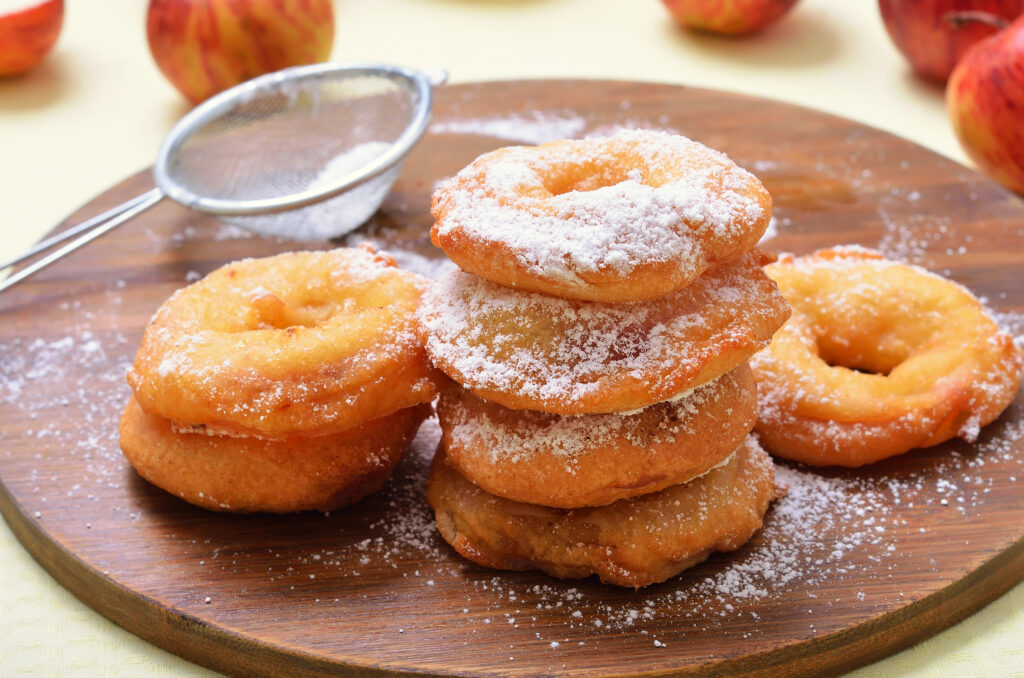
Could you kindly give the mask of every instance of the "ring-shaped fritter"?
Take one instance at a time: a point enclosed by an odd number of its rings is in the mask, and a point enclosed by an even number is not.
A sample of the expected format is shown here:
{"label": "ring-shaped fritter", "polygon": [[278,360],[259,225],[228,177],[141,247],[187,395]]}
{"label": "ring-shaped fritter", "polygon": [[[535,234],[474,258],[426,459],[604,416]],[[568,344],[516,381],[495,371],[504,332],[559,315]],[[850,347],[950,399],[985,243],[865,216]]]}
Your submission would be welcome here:
{"label": "ring-shaped fritter", "polygon": [[447,462],[469,481],[489,493],[515,501],[560,508],[606,505],[617,500],[658,491],[701,475],[728,457],[753,428],[757,414],[757,397],[753,375],[745,363],[674,401],[659,403],[630,414],[608,414],[564,416],[540,412],[509,409],[481,399],[456,384],[442,390],[437,407]]}
{"label": "ring-shaped fritter", "polygon": [[430,399],[436,394],[435,374],[413,329],[413,315],[428,281],[419,275],[396,268],[393,259],[366,249],[338,249],[329,251],[292,253],[231,263],[173,294],[158,310],[147,327],[134,362],[126,377],[142,407],[148,412],[188,426],[202,426],[213,433],[279,439],[334,434]]}
{"label": "ring-shaped fritter", "polygon": [[527,409],[566,415],[631,411],[657,403],[712,380],[739,365],[764,346],[789,315],[788,305],[760,266],[772,259],[756,251],[712,268],[688,286],[669,295],[644,302],[621,304],[575,301],[507,288],[458,270],[434,282],[423,298],[418,314],[418,332],[434,365],[482,398],[512,409]]}
{"label": "ring-shaped fritter", "polygon": [[686,138],[657,131],[632,130],[601,138],[555,141],[532,147],[506,147],[484,154],[439,187],[431,199],[435,222],[430,237],[460,268],[502,285],[573,299],[608,302],[639,301],[664,296],[690,283],[707,269],[753,248],[768,226],[772,210],[771,197],[758,180],[721,153]]}
{"label": "ring-shaped fritter", "polygon": [[962,286],[917,267],[886,260],[878,253],[858,247],[836,247],[798,258],[788,254],[766,269],[793,308],[793,315],[765,350],[752,359],[760,400],[757,430],[766,449],[779,456],[811,464],[856,467],[917,448],[936,445],[955,436],[973,441],[981,427],[996,419],[1012,400],[1020,383],[1022,354],[1008,333],[1000,330],[979,301]]}
{"label": "ring-shaped fritter", "polygon": [[177,431],[171,421],[146,413],[132,397],[120,421],[120,442],[123,453],[141,476],[158,487],[195,505],[215,511],[284,513],[309,510],[330,511],[358,500],[383,486],[431,409],[427,404],[406,408],[340,433],[291,441],[281,441],[223,436]]}
{"label": "ring-shaped fritter", "polygon": [[558,578],[580,578],[595,574],[606,583],[637,588],[661,582],[706,559],[711,553],[735,550],[748,541],[760,527],[770,501],[776,496],[773,463],[752,436],[748,436],[726,463],[689,482],[604,506],[566,510],[516,502],[486,493],[445,463],[443,446],[436,454],[428,481],[427,498],[435,512],[437,527],[443,538],[462,556],[485,567],[512,570],[539,569]]}

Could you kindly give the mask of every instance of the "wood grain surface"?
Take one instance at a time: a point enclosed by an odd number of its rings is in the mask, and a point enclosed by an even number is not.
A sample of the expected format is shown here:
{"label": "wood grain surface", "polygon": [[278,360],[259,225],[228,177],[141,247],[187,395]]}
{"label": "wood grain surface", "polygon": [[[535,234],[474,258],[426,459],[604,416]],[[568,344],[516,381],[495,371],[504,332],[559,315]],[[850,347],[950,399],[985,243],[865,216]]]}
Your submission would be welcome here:
{"label": "wood grain surface", "polygon": [[[120,625],[174,653],[229,674],[282,676],[413,672],[455,675],[805,675],[841,672],[895,652],[958,621],[1024,578],[1024,405],[1021,398],[973,444],[956,441],[857,471],[813,471],[797,466],[779,466],[790,493],[768,512],[765,529],[743,549],[711,560],[663,584],[636,591],[534,574],[490,571],[463,561],[436,536],[423,496],[424,475],[438,431],[428,422],[385,490],[333,515],[231,516],[198,510],[140,480],[119,454],[116,423],[129,392],[123,377],[149,316],[173,290],[230,260],[328,244],[297,244],[262,238],[166,202],[0,298],[0,511],[33,557],[75,595]],[[429,196],[435,183],[490,148],[637,126],[674,130],[721,149],[762,178],[775,198],[776,233],[766,247],[803,252],[838,243],[861,243],[946,274],[979,294],[1018,335],[1024,327],[1024,288],[1021,284],[1024,203],[973,172],[889,134],[791,105],[710,91],[628,82],[536,81],[442,87],[430,131],[413,153],[379,214],[344,243],[366,239],[386,245],[406,267],[433,274],[445,269],[442,255],[428,244]],[[104,193],[68,219],[71,224],[153,186],[145,171]]]}

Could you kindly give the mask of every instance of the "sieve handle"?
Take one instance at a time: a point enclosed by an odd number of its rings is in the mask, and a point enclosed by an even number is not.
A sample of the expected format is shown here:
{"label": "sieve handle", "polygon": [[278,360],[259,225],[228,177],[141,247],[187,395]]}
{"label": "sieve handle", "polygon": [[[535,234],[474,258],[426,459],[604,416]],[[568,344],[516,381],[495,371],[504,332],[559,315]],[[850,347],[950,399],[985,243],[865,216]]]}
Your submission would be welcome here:
{"label": "sieve handle", "polygon": [[39,243],[24,253],[0,265],[0,271],[53,247],[75,236],[80,236],[74,240],[0,282],[0,292],[4,291],[113,229],[153,206],[165,196],[159,188],[155,188],[71,228],[55,236]]}

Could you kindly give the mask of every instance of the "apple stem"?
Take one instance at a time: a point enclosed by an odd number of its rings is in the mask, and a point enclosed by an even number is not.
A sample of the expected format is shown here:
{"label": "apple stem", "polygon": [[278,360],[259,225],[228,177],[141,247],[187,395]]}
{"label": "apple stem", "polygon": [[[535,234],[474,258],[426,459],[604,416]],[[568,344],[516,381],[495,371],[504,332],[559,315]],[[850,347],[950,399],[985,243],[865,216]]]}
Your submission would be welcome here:
{"label": "apple stem", "polygon": [[961,11],[949,12],[943,15],[943,19],[955,28],[960,28],[967,24],[976,22],[985,24],[1000,30],[1004,29],[1009,25],[1009,21],[1002,17],[989,12],[967,10],[969,11]]}

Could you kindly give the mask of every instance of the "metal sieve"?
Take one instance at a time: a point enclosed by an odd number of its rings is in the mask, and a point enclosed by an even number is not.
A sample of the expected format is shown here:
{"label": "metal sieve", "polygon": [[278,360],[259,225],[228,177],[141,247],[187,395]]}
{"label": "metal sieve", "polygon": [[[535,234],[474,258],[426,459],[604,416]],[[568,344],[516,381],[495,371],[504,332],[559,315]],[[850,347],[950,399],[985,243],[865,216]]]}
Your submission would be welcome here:
{"label": "metal sieve", "polygon": [[303,240],[318,240],[339,236],[359,226],[375,213],[400,172],[404,158],[425,131],[432,111],[432,87],[445,81],[446,73],[430,74],[385,64],[329,64],[296,67],[261,76],[218,94],[192,110],[175,125],[159,150],[153,171],[156,188],[39,244],[11,261],[0,264],[0,271],[72,238],[79,237],[0,283],[0,292],[141,213],[166,197],[185,206],[266,235]]}

